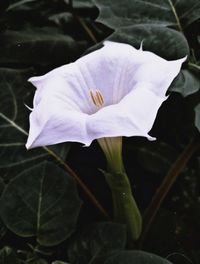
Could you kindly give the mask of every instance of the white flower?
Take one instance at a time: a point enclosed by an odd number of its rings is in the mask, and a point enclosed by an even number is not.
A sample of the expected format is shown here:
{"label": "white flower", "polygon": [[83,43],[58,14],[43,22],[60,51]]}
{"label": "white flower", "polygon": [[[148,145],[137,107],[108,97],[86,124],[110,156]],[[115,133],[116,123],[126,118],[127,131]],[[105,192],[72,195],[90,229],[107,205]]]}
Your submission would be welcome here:
{"label": "white flower", "polygon": [[158,110],[163,101],[167,98],[165,94],[172,81],[177,75],[185,58],[172,61],[168,61],[158,56],[151,52],[137,50],[130,45],[105,41],[104,47],[85,56],[72,63],[63,66],[53,70],[43,76],[30,78],[29,80],[37,89],[34,97],[33,110],[30,115],[30,129],[28,139],[26,146],[28,149],[40,146],[50,145],[67,141],[76,142],[80,142],[89,146],[94,139],[124,136],[128,137],[133,136],[142,136],[152,139],[148,134],[154,122]]}

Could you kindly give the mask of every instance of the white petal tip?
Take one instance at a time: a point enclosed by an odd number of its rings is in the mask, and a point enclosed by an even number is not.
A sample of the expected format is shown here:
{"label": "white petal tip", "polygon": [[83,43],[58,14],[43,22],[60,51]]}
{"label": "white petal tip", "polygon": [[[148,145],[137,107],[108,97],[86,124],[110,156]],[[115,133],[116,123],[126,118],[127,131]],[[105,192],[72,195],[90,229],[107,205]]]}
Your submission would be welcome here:
{"label": "white petal tip", "polygon": [[154,141],[158,139],[154,137],[148,137],[147,139],[150,141]]}
{"label": "white petal tip", "polygon": [[24,104],[25,107],[31,111],[33,111],[33,108],[29,107],[28,105]]}
{"label": "white petal tip", "polygon": [[37,88],[39,88],[41,86],[42,82],[41,81],[43,78],[43,76],[38,76],[40,77],[32,77],[27,80],[27,81],[31,83]]}
{"label": "white petal tip", "polygon": [[30,148],[29,144],[26,144],[25,146],[28,151]]}
{"label": "white petal tip", "polygon": [[32,83],[37,80],[37,77],[32,77],[27,80],[27,81]]}
{"label": "white petal tip", "polygon": [[188,57],[187,54],[186,56],[178,60],[179,61],[182,63],[186,61]]}
{"label": "white petal tip", "polygon": [[143,51],[143,46],[144,40],[142,40],[140,46],[139,50],[142,51]]}
{"label": "white petal tip", "polygon": [[114,42],[107,40],[106,39],[103,43],[104,46],[108,46],[113,44]]}

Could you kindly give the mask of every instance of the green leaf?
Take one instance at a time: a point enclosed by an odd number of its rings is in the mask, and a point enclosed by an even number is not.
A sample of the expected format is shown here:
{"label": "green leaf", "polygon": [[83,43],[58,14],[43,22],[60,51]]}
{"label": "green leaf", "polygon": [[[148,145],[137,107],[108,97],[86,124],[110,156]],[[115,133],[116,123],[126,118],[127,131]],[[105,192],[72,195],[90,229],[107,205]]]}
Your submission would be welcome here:
{"label": "green leaf", "polygon": [[52,262],[52,264],[69,264],[69,263],[61,261],[56,261]]}
{"label": "green leaf", "polygon": [[[156,252],[157,254],[161,254],[165,256],[169,255],[171,252],[175,251],[175,249],[179,248],[178,242],[174,234],[175,234],[177,230],[177,226],[179,226],[177,218],[179,214],[178,212],[173,212],[175,211],[171,209],[171,211],[167,210],[161,207],[155,218],[148,233],[143,242],[143,248],[148,249],[149,252]],[[183,209],[183,204],[179,206]],[[178,190],[175,191],[177,195]]]}
{"label": "green leaf", "polygon": [[[33,69],[22,70],[6,68],[0,68],[0,102],[1,100],[0,109],[0,167],[1,175],[5,175],[8,180],[14,176],[20,171],[28,165],[34,164],[42,160],[49,158],[49,154],[45,150],[39,149],[35,149],[31,151],[26,151],[25,144],[28,134],[28,118],[30,111],[23,105],[26,104],[32,107],[32,95],[33,89],[28,85],[27,80],[30,75],[33,75]],[[66,158],[69,149],[69,145],[66,144],[62,145],[51,147],[60,157]]]}
{"label": "green leaf", "polygon": [[17,257],[14,251],[9,247],[4,247],[4,248],[0,250],[0,263],[3,264],[19,264],[21,263]]}
{"label": "green leaf", "polygon": [[139,164],[141,164],[142,167],[149,172],[157,174],[165,175],[168,171],[170,167],[177,157],[178,153],[177,152],[174,148],[167,144],[163,142],[155,141],[157,142],[146,142],[143,146],[140,144],[137,155]]}
{"label": "green leaf", "polygon": [[190,69],[195,72],[199,74],[200,70],[200,65],[199,65],[196,63],[189,62],[188,64],[189,68]]}
{"label": "green leaf", "polygon": [[68,250],[68,254],[70,263],[75,264],[102,264],[105,259],[116,251],[124,249],[126,242],[126,230],[125,226],[119,224],[106,222],[108,223],[99,223],[95,224],[77,236],[71,244]]}
{"label": "green leaf", "polygon": [[10,182],[3,193],[0,201],[1,215],[2,219],[7,227],[16,234],[23,237],[27,237],[36,236],[39,244],[46,246],[50,246],[58,244],[70,236],[74,230],[79,212],[81,203],[77,193],[76,186],[73,180],[62,170],[53,164],[45,162],[24,171],[11,181]]}
{"label": "green leaf", "polygon": [[[7,231],[7,229],[1,219],[0,220],[0,240],[3,238]],[[0,176],[0,197],[5,187],[5,185],[4,181]]]}
{"label": "green leaf", "polygon": [[195,125],[200,132],[200,104],[199,104],[195,107],[194,111],[195,109]]}
{"label": "green leaf", "polygon": [[94,8],[94,4],[92,0],[73,0],[73,8],[76,9],[81,9],[90,8]]}
{"label": "green leaf", "polygon": [[16,9],[22,6],[23,5],[36,2],[38,0],[22,0],[18,1],[14,3],[10,4],[8,9],[9,11],[15,9]]}
{"label": "green leaf", "polygon": [[24,105],[31,90],[28,90],[25,86],[25,81],[33,70],[32,69],[26,70],[20,70],[5,68],[1,68],[0,71],[0,91],[1,89],[0,98],[1,103],[0,106],[0,169],[24,164],[28,162],[35,161],[38,159],[47,157],[47,153],[43,152],[37,150],[33,152],[27,152],[24,146],[26,141],[27,135],[26,129],[28,122],[28,117],[29,111]]}
{"label": "green leaf", "polygon": [[187,97],[187,96],[192,94],[195,93],[200,90],[200,77],[196,74],[193,72],[189,70],[181,70],[181,71],[171,85],[169,90],[172,92],[176,92],[180,93],[183,97]]}
{"label": "green leaf", "polygon": [[75,40],[71,37],[60,32],[54,28],[49,27],[40,29],[36,28],[32,28],[28,30],[18,31],[8,30],[0,35],[1,40],[0,59],[0,63],[5,64],[11,64],[39,65],[45,66],[46,65],[61,65],[70,62],[76,58],[82,53],[84,45]]}
{"label": "green leaf", "polygon": [[117,254],[113,256],[112,256],[105,261],[104,264],[145,264],[173,264],[167,260],[160,257],[154,254],[149,253],[142,251],[138,251],[134,250],[136,251],[122,251]]}
{"label": "green leaf", "polygon": [[5,185],[4,181],[0,176],[0,195],[1,195],[5,187]]}
{"label": "green leaf", "polygon": [[48,264],[46,260],[40,258],[39,260],[38,258],[33,260],[28,260],[27,263],[30,264]]}
{"label": "green leaf", "polygon": [[48,264],[48,262],[46,260],[42,259],[35,259],[37,260],[29,261],[28,264]]}
{"label": "green leaf", "polygon": [[101,22],[109,27],[114,29],[125,26],[143,24],[148,24],[163,26],[172,26],[176,27],[180,30],[184,28],[199,18],[200,18],[200,4],[199,0],[178,0],[180,1],[172,0],[147,0],[143,1],[133,0],[126,0],[122,1],[118,0],[93,0],[99,9],[100,13],[98,18],[98,22]]}
{"label": "green leaf", "polygon": [[8,8],[9,4],[9,0],[1,0],[0,5],[0,14]]}
{"label": "green leaf", "polygon": [[181,58],[189,54],[189,48],[188,43],[184,35],[172,29],[165,28],[155,25],[146,25],[134,25],[127,27],[122,27],[117,29],[108,39],[114,41],[126,43],[131,45],[137,48],[142,44],[144,50],[152,51],[158,55],[167,59],[176,59]]}

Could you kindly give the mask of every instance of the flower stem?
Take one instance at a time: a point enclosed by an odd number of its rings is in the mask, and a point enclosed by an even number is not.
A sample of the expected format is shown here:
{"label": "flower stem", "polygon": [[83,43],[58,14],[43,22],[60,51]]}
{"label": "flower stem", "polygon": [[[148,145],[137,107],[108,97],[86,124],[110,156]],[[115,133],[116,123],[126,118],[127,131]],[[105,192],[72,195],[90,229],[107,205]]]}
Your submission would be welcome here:
{"label": "flower stem", "polygon": [[119,223],[126,224],[128,237],[130,240],[135,241],[139,238],[141,232],[142,224],[142,220],[141,215],[134,198],[132,194],[132,192],[129,180],[125,172],[117,173],[110,173],[104,172],[105,177],[108,184],[112,193],[113,207],[114,220]]}
{"label": "flower stem", "polygon": [[114,220],[119,223],[126,224],[128,237],[132,241],[136,241],[139,237],[141,232],[142,224],[142,220],[141,215],[134,198],[132,192],[129,180],[125,171],[123,163],[122,154],[122,137],[115,137],[111,138],[102,138],[97,140],[104,153],[107,160],[108,168],[108,172],[102,171],[110,188],[112,196],[113,204],[113,210]]}

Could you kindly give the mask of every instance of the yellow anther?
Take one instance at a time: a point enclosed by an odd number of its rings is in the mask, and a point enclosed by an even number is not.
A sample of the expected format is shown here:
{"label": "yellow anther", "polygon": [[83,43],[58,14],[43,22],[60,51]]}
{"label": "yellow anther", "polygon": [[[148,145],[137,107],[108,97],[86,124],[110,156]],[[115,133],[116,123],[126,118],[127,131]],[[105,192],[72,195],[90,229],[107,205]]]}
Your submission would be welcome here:
{"label": "yellow anther", "polygon": [[104,104],[104,100],[103,96],[99,90],[90,90],[90,94],[92,101],[97,108],[103,107],[101,106]]}

